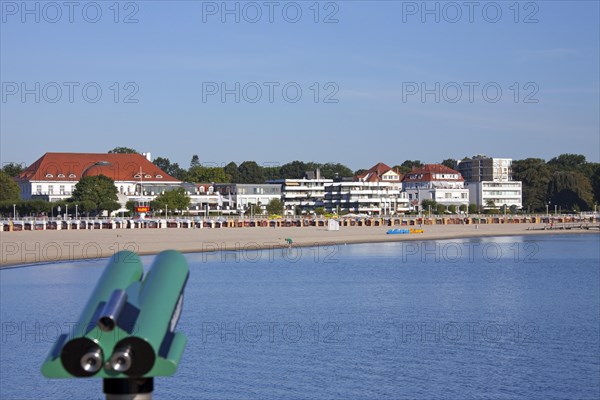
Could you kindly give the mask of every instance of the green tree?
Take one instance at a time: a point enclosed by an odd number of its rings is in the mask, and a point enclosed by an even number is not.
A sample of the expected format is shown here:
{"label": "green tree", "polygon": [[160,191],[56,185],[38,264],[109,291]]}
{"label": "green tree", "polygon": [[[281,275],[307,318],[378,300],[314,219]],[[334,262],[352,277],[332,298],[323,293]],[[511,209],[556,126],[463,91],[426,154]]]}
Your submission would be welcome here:
{"label": "green tree", "polygon": [[441,204],[437,204],[436,209],[436,213],[440,215],[444,214],[445,213],[447,209],[445,205]]}
{"label": "green tree", "polygon": [[459,206],[459,210],[462,212],[467,212],[468,210],[468,206],[465,204],[463,204]]}
{"label": "green tree", "polygon": [[231,162],[224,167],[224,171],[228,178],[228,182],[235,183],[240,183],[241,178],[239,173],[237,164],[235,162]]}
{"label": "green tree", "polygon": [[321,175],[322,178],[329,179],[348,177],[353,177],[353,171],[345,165],[338,163],[326,163],[324,164],[317,164],[316,168],[312,169],[320,169]]}
{"label": "green tree", "polygon": [[240,179],[239,183],[256,184],[260,184],[265,182],[264,174],[260,166],[256,162],[252,161],[244,161],[238,168]]}
{"label": "green tree", "polygon": [[525,208],[530,208],[534,211],[545,211],[545,207],[548,201],[548,185],[552,172],[544,160],[536,158],[529,158],[522,160],[517,160],[512,162],[513,178],[518,181],[522,181],[522,185],[523,197],[522,201]]}
{"label": "green tree", "polygon": [[578,171],[582,172],[582,169],[584,169],[586,164],[586,158],[584,155],[572,154],[562,154],[549,160],[547,164],[556,171]]}
{"label": "green tree", "polygon": [[597,165],[593,174],[590,179],[595,203],[600,203],[600,164],[597,164]]}
{"label": "green tree", "polygon": [[165,208],[165,206],[172,210],[176,209],[183,210],[189,207],[190,203],[190,198],[184,188],[176,188],[178,189],[169,190],[159,195],[154,199],[155,203],[158,208]]}
{"label": "green tree", "polygon": [[10,176],[3,171],[0,171],[0,201],[18,201],[20,198],[20,189],[18,185],[11,176]]}
{"label": "green tree", "polygon": [[592,187],[588,178],[580,172],[572,171],[557,171],[553,173],[548,186],[548,196],[552,205],[556,205],[568,210],[589,210],[593,204],[593,200]]}
{"label": "green tree", "polygon": [[280,172],[282,179],[302,179],[307,171],[307,167],[305,163],[301,161],[296,160],[289,163],[285,164],[280,168]]}
{"label": "green tree", "polygon": [[471,214],[479,213],[478,212],[478,206],[475,204],[469,204],[468,208],[468,212]]}
{"label": "green tree", "polygon": [[315,214],[318,215],[324,215],[326,211],[324,207],[316,207],[314,210]]}
{"label": "green tree", "polygon": [[435,211],[437,206],[437,204],[435,200],[431,199],[425,199],[421,201],[421,208],[422,212],[429,212],[430,209]]}
{"label": "green tree", "polygon": [[419,160],[406,160],[400,165],[398,165],[393,168],[396,169],[400,171],[400,173],[405,174],[409,172],[414,168],[419,168],[423,166],[423,163]]}
{"label": "green tree", "polygon": [[281,168],[278,166],[267,166],[262,168],[265,180],[265,181],[276,180],[282,179],[281,172],[280,173]]}
{"label": "green tree", "polygon": [[487,200],[485,206],[488,208],[495,208],[496,206],[495,202],[494,201],[490,199],[491,200]]}
{"label": "green tree", "polygon": [[191,182],[200,183],[224,183],[228,182],[228,177],[223,168],[217,167],[212,167],[196,166],[189,169],[187,175],[187,180]]}
{"label": "green tree", "polygon": [[103,175],[96,176],[85,176],[76,184],[71,199],[74,202],[80,203],[84,211],[97,213],[103,210],[112,211],[119,208],[117,193],[117,189],[112,179]]}
{"label": "green tree", "polygon": [[2,167],[2,171],[6,174],[11,177],[15,177],[19,175],[23,170],[23,166],[19,164],[11,162],[6,164]]}
{"label": "green tree", "polygon": [[355,171],[354,172],[354,176],[362,175],[363,174],[369,170],[365,169],[359,169]]}
{"label": "green tree", "polygon": [[125,208],[127,208],[130,213],[133,214],[135,211],[136,202],[131,200],[126,202]]}
{"label": "green tree", "polygon": [[130,154],[138,154],[140,153],[136,150],[132,148],[126,147],[116,147],[111,150],[108,151],[108,153]]}
{"label": "green tree", "polygon": [[200,162],[198,155],[194,154],[196,155],[193,155],[190,164],[190,169],[197,167],[198,167],[201,165]]}
{"label": "green tree", "polygon": [[266,209],[268,214],[271,215],[279,215],[283,214],[283,203],[278,199],[273,199],[267,204]]}
{"label": "green tree", "polygon": [[163,171],[177,179],[181,180],[185,180],[186,176],[186,171],[179,167],[178,163],[171,163],[169,159],[161,157],[157,157],[153,162],[153,164],[160,168]]}
{"label": "green tree", "polygon": [[451,205],[448,207],[448,211],[453,214],[456,214],[457,210],[457,209],[456,205]]}
{"label": "green tree", "polygon": [[441,164],[447,167],[452,169],[456,169],[457,165],[457,160],[450,158],[442,161]]}

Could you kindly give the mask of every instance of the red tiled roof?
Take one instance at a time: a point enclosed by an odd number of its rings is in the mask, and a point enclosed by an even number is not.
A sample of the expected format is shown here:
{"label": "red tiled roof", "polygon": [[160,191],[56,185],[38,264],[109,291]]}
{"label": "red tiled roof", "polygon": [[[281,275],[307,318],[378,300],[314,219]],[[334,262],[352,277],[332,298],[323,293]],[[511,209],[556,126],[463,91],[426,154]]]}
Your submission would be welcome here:
{"label": "red tiled roof", "polygon": [[[46,153],[21,173],[17,179],[21,181],[72,181],[76,182],[80,180],[84,171],[86,176],[104,175],[116,181],[140,181],[139,175],[141,170],[143,181],[178,183],[180,181],[169,175],[140,154],[102,153]],[[107,162],[111,165],[93,165],[100,162]]]}
{"label": "red tiled roof", "polygon": [[[427,164],[422,167],[415,168],[405,175],[402,181],[405,182],[418,182],[439,180],[446,181],[464,181],[464,179],[460,173],[455,170],[440,164]],[[444,178],[433,178],[433,174],[453,174],[458,175],[458,179]],[[417,177],[413,178],[411,177],[416,175]],[[421,175],[421,177],[417,176]]]}
{"label": "red tiled roof", "polygon": [[381,181],[381,176],[387,172],[391,170],[401,176],[401,174],[396,170],[383,163],[380,162],[365,172],[356,176],[356,179],[361,180],[365,180],[368,182],[377,182]]}

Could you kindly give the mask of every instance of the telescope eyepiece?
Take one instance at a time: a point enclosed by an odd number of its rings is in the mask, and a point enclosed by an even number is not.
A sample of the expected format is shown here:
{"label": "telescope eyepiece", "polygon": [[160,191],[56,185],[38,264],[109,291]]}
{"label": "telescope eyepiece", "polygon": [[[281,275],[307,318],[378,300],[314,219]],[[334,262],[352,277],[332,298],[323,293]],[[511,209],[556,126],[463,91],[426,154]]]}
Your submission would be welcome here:
{"label": "telescope eyepiece", "polygon": [[109,362],[112,369],[117,372],[123,373],[127,372],[131,368],[133,360],[132,357],[131,347],[128,347],[116,349]]}
{"label": "telescope eyepiece", "polygon": [[93,349],[82,356],[80,363],[81,368],[88,373],[93,374],[97,372],[102,366],[102,355],[100,349]]}
{"label": "telescope eyepiece", "polygon": [[104,359],[104,353],[97,343],[87,338],[78,338],[70,341],[63,347],[60,358],[65,370],[75,377],[89,377],[94,375],[103,367]]}

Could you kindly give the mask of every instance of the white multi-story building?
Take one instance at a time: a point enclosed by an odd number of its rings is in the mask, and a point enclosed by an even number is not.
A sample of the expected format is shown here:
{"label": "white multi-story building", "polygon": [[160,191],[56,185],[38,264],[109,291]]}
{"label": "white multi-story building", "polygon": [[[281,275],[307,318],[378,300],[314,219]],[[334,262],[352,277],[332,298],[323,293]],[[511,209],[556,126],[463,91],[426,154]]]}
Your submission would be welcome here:
{"label": "white multi-story building", "polygon": [[458,162],[458,169],[463,175],[465,179],[467,187],[470,193],[471,201],[479,207],[485,209],[505,207],[509,208],[514,206],[518,209],[522,208],[522,181],[512,181],[512,159],[506,158],[492,158],[479,155]]}
{"label": "white multi-story building", "polygon": [[302,209],[303,212],[309,212],[319,207],[324,207],[325,186],[334,182],[332,179],[321,178],[319,171],[316,171],[314,178],[310,179],[306,178],[300,179],[286,179],[269,181],[268,183],[280,185],[281,191],[281,198],[284,204],[284,214],[289,215],[293,215],[297,214],[297,210]]}
{"label": "white multi-story building", "polygon": [[509,208],[513,206],[519,209],[522,207],[522,181],[495,182],[491,181],[484,181],[482,182],[469,182],[466,184],[469,191],[469,195],[472,202],[482,208]]}
{"label": "white multi-story building", "polygon": [[262,214],[271,200],[276,199],[281,200],[281,184],[235,184],[215,184],[214,189],[219,196],[218,201],[225,210],[232,210],[239,214],[248,210],[255,215]]}
{"label": "white multi-story building", "polygon": [[468,206],[469,202],[469,190],[465,188],[463,178],[459,172],[440,164],[427,164],[420,168],[416,168],[404,175],[403,181],[403,188],[407,195],[413,210],[418,210],[423,200],[433,200],[437,203],[447,206],[453,205],[458,207],[462,205]]}
{"label": "white multi-story building", "polygon": [[408,198],[402,190],[402,175],[396,170],[383,163],[378,163],[367,171],[356,176],[353,181],[334,182],[325,186],[325,207],[328,211],[335,212],[367,213],[373,215],[395,215],[409,210]]}
{"label": "white multi-story building", "polygon": [[364,213],[372,215],[394,215],[405,212],[409,210],[409,201],[407,196],[396,184],[389,182],[374,182],[355,181],[351,182],[336,182],[325,185],[325,207],[327,211],[336,212]]}

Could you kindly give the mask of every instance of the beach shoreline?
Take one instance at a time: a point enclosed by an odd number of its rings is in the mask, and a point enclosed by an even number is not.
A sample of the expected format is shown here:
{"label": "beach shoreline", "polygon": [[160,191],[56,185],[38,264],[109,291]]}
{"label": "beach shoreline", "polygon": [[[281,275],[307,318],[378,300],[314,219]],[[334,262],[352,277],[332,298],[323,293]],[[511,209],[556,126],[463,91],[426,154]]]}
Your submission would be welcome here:
{"label": "beach shoreline", "polygon": [[270,228],[264,227],[237,229],[167,229],[34,231],[2,233],[0,268],[55,262],[105,258],[109,257],[121,250],[130,250],[142,255],[153,255],[165,250],[177,250],[183,253],[193,253],[227,251],[252,251],[260,249],[284,248],[288,246],[286,239],[292,239],[292,247],[307,247],[370,243],[401,242],[406,241],[463,239],[481,237],[498,237],[532,235],[600,234],[599,231],[576,229],[545,230],[533,229],[536,225],[514,224],[501,225],[495,224],[483,225],[435,225],[423,227],[424,233],[404,234],[386,234],[390,227],[341,227],[339,231],[329,231],[323,227],[286,227]]}

